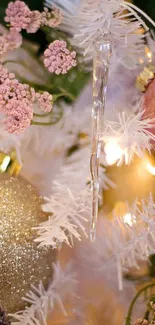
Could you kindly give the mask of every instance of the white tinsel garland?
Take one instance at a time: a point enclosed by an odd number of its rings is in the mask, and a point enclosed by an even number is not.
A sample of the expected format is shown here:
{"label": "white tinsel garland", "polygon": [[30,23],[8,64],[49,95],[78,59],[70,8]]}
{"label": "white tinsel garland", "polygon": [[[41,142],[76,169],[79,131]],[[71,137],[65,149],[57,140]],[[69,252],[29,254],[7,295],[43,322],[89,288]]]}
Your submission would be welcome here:
{"label": "white tinsel garland", "polygon": [[[61,169],[52,185],[52,193],[50,198],[45,198],[45,203],[42,207],[43,211],[47,212],[51,214],[50,219],[37,227],[39,237],[35,240],[42,245],[50,245],[55,248],[65,241],[68,245],[73,245],[73,238],[81,239],[82,232],[86,237],[87,235],[86,227],[87,229],[90,216],[91,209],[90,206],[91,193],[89,185],[90,181],[89,168],[89,158],[90,146],[86,146],[73,154],[66,160],[66,164]],[[101,188],[107,189],[109,187],[113,187],[114,185],[106,175],[106,170],[103,168],[100,176]]]}
{"label": "white tinsel garland", "polygon": [[[109,220],[105,217],[99,221],[98,231],[96,241],[95,243],[91,244],[91,263],[93,260],[94,267],[96,271],[100,272],[104,269],[115,265],[118,271],[119,288],[122,289],[122,270],[127,271],[129,268],[134,267],[138,268],[139,266],[138,261],[147,260],[150,255],[155,253],[155,203],[153,199],[151,194],[148,199],[141,200],[141,202],[137,199],[131,207],[127,206],[127,214],[121,217],[117,215],[113,214],[113,220]],[[86,259],[86,263],[89,263],[89,254],[85,253]],[[130,216],[130,223],[126,222],[126,215]]]}
{"label": "white tinsel garland", "polygon": [[115,143],[115,146],[119,146],[119,156],[117,161],[117,165],[121,165],[124,161],[126,164],[130,164],[135,154],[140,157],[144,157],[143,156],[146,149],[150,154],[152,147],[152,142],[155,141],[155,136],[149,130],[154,124],[155,120],[150,118],[146,119],[143,119],[144,112],[142,110],[136,114],[123,111],[123,112],[116,113],[117,121],[111,121],[105,120],[105,131],[103,131],[103,142],[106,144]]}
{"label": "white tinsel garland", "polygon": [[[75,36],[75,40],[73,44],[77,45],[84,49],[85,54],[89,53],[93,54],[93,48],[94,40],[100,35],[108,32],[111,36],[114,55],[126,66],[132,68],[136,66],[140,55],[144,55],[144,34],[136,33],[134,32],[143,26],[146,32],[149,29],[141,18],[139,14],[141,14],[151,22],[155,27],[155,24],[147,15],[134,5],[125,1],[119,0],[99,0],[95,1],[89,0],[84,0],[80,2],[80,6],[77,7],[71,4],[67,7],[64,2],[63,11],[64,17],[62,27],[65,31],[72,32]],[[49,7],[53,4],[51,0],[48,0],[44,3]],[[58,0],[56,5],[60,5]],[[124,10],[128,10],[127,14]]]}

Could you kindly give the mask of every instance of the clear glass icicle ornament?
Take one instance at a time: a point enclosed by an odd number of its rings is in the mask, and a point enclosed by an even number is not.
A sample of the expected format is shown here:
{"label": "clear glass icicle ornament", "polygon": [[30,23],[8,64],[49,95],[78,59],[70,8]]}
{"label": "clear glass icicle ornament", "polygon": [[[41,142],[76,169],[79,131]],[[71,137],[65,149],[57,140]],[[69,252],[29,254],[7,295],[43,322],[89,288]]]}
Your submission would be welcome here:
{"label": "clear glass icicle ornament", "polygon": [[94,46],[93,72],[93,98],[92,121],[92,147],[90,163],[91,178],[92,200],[92,210],[90,230],[90,240],[93,241],[95,240],[96,232],[96,226],[98,215],[99,188],[99,168],[101,148],[102,142],[101,137],[103,130],[104,113],[105,107],[107,87],[109,66],[110,64],[110,60],[112,52],[112,47],[111,42],[110,35],[106,33],[99,36],[96,40]]}

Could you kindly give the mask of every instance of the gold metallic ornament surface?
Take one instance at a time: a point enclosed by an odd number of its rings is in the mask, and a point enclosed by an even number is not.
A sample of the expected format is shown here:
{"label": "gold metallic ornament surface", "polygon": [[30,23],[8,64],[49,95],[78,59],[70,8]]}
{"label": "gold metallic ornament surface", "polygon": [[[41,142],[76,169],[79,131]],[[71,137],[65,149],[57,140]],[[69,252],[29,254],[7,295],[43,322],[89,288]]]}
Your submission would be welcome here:
{"label": "gold metallic ornament surface", "polygon": [[150,65],[146,67],[145,66],[143,70],[137,78],[136,81],[136,85],[137,89],[141,91],[141,92],[145,92],[148,85],[149,85],[150,81],[154,79],[155,75],[155,66],[151,65]]}
{"label": "gold metallic ornament surface", "polygon": [[146,200],[149,196],[151,192],[154,200],[155,198],[155,153],[152,152],[152,155],[150,155],[146,152],[143,158],[139,158],[136,155],[130,165],[123,165],[117,168],[117,165],[107,166],[107,176],[112,180],[116,187],[110,188],[103,193],[104,201],[104,211],[107,213],[108,217],[112,217],[111,211],[113,211],[115,215],[123,216],[127,212],[126,209],[127,208],[126,201],[131,205],[135,202],[136,198],[140,201],[145,198]]}
{"label": "gold metallic ornament surface", "polygon": [[24,302],[22,299],[31,288],[31,284],[36,285],[42,280],[45,286],[45,288],[52,279],[53,267],[53,263],[56,257],[56,251],[48,248],[38,248],[38,244],[33,241],[37,236],[36,232],[33,228],[43,221],[47,220],[47,215],[42,212],[40,207],[42,202],[31,185],[27,181],[22,178],[14,178],[5,173],[0,175],[0,305],[9,313],[13,313],[22,309],[25,307]]}

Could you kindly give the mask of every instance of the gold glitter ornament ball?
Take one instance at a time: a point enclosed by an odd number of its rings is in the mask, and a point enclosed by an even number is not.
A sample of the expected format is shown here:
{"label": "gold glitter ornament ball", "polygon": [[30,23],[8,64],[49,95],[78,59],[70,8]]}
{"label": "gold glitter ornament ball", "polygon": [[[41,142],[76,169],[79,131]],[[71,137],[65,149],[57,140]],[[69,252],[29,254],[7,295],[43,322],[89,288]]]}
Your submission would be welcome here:
{"label": "gold glitter ornament ball", "polygon": [[13,313],[22,309],[26,306],[22,299],[31,288],[31,284],[38,285],[41,280],[43,281],[45,288],[52,279],[53,268],[52,266],[56,256],[56,251],[49,248],[38,248],[38,244],[33,241],[37,236],[36,232],[33,228],[43,221],[47,220],[47,215],[42,212],[40,207],[42,202],[31,185],[25,179],[11,177],[6,174],[0,174],[0,306],[9,313]]}

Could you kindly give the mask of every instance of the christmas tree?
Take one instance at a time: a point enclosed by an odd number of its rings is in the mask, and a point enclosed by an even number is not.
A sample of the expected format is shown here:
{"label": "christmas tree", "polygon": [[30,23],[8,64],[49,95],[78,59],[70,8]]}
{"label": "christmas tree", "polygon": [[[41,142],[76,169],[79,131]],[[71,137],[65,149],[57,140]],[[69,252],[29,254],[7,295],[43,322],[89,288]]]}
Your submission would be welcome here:
{"label": "christmas tree", "polygon": [[155,154],[155,64],[154,13],[141,4],[118,0],[87,0],[77,1],[63,0],[30,1],[25,2],[17,0],[12,2],[2,0],[1,5],[0,51],[0,224],[0,325],[41,325],[100,325],[107,322],[111,324],[142,325],[155,324],[155,283],[154,279],[155,229]]}

